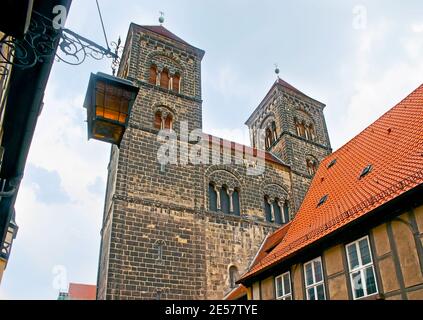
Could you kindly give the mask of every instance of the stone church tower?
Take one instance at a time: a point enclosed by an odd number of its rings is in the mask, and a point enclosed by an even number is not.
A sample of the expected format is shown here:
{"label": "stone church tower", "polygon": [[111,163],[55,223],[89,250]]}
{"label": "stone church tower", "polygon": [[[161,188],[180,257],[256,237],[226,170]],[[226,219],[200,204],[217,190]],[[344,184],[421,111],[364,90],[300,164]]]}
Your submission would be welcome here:
{"label": "stone church tower", "polygon": [[293,202],[296,212],[301,204],[313,176],[321,160],[332,152],[323,111],[325,105],[311,98],[278,77],[276,81],[263,100],[245,123],[249,127],[252,146],[258,145],[258,129],[264,130],[265,140],[263,146],[258,146],[269,151],[290,165],[292,174]]}
{"label": "stone church tower", "polygon": [[[195,164],[181,162],[198,143],[193,141],[178,140],[177,162],[160,164],[157,155],[163,143],[158,137],[159,132],[174,132],[178,134],[184,130],[202,129],[201,64],[204,52],[181,39],[162,26],[142,26],[131,23],[126,41],[118,75],[131,81],[140,88],[128,126],[119,149],[115,145],[111,150],[101,238],[97,291],[97,299],[221,299],[235,284],[236,278],[248,268],[261,244],[268,234],[283,224],[288,223],[302,199],[310,181],[312,169],[330,150],[323,114],[323,105],[278,81],[247,122],[252,134],[252,145],[256,147],[260,140],[253,136],[262,128],[266,131],[265,152],[201,133],[203,145],[208,147],[206,155],[211,160]],[[260,165],[262,159],[263,170],[254,175],[250,173]]]}

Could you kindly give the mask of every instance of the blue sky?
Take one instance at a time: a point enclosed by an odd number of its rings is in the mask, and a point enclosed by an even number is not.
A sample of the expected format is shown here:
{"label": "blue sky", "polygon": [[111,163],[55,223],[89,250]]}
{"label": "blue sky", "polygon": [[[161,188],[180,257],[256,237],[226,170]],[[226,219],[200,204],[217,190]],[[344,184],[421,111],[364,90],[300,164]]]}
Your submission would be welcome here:
{"label": "blue sky", "polygon": [[[99,0],[109,41],[115,40],[120,35],[124,42],[130,22],[149,25],[156,25],[160,10],[165,12],[165,27],[188,42],[207,51],[202,63],[203,131],[243,143],[248,143],[244,122],[275,81],[274,63],[278,63],[281,77],[308,95],[326,104],[325,112],[332,148],[337,149],[416,88],[423,82],[423,3],[419,0],[403,2],[394,0],[350,1],[321,0],[271,1],[188,1]],[[105,143],[87,139],[85,110],[82,105],[90,73],[100,71],[111,73],[109,60],[98,61],[87,59],[81,66],[70,66],[60,62],[54,64],[46,91],[44,108],[37,125],[16,207],[16,219],[20,228],[0,289],[0,299],[56,299],[60,288],[66,288],[68,281],[95,284],[96,280],[105,186],[110,147]],[[66,23],[66,27],[100,44],[105,45],[94,0],[74,0]]]}

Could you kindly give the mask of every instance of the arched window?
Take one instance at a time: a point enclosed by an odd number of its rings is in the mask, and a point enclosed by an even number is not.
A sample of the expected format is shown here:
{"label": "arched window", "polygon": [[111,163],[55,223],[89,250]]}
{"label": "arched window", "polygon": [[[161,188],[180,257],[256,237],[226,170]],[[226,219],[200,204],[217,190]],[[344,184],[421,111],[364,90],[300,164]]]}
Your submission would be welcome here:
{"label": "arched window", "polygon": [[226,186],[224,184],[220,190],[220,191],[221,211],[227,214],[231,213],[230,212],[230,201],[228,191]]}
{"label": "arched window", "polygon": [[213,183],[209,183],[208,193],[209,197],[209,210],[212,211],[217,211],[217,194],[215,189],[215,185]]}
{"label": "arched window", "polygon": [[162,88],[169,89],[169,73],[167,69],[163,69],[162,73],[161,71],[160,81],[160,85]]}
{"label": "arched window", "polygon": [[274,199],[276,200],[273,203],[273,210],[275,218],[275,223],[280,224],[282,224],[282,218],[281,209],[278,202],[278,199]]}
{"label": "arched window", "polygon": [[294,118],[294,121],[297,135],[300,136],[301,136],[300,124],[299,123],[297,118]]}
{"label": "arched window", "polygon": [[310,124],[309,126],[310,140],[314,141],[315,139],[315,133],[313,124]]}
{"label": "arched window", "polygon": [[304,138],[305,136],[305,123],[303,120],[300,125],[300,136]]}
{"label": "arched window", "polygon": [[180,91],[180,75],[177,73],[176,73],[173,78],[173,91],[177,92],[178,94]]}
{"label": "arched window", "polygon": [[237,279],[238,281],[238,271],[237,267],[233,266],[232,265],[229,269],[229,280],[230,288],[235,288],[236,284]]}
{"label": "arched window", "polygon": [[266,221],[271,222],[272,222],[272,216],[271,207],[269,203],[269,200],[267,196],[265,196],[264,199],[264,207],[265,217]]}
{"label": "arched window", "polygon": [[308,173],[311,175],[314,175],[316,173],[317,169],[317,162],[315,160],[307,159],[306,161]]}
{"label": "arched window", "polygon": [[289,205],[287,199],[284,203],[283,208],[283,223],[288,223],[290,219],[289,214]]}
{"label": "arched window", "polygon": [[164,128],[166,129],[170,129],[168,130],[172,129],[173,119],[172,115],[170,114],[168,114],[165,120],[165,123]]}
{"label": "arched window", "polygon": [[149,79],[149,83],[155,85],[157,84],[157,67],[154,65],[153,64],[150,68]]}
{"label": "arched window", "polygon": [[272,138],[272,134],[270,129],[268,128],[266,128],[266,141],[265,139],[266,145],[266,149],[270,148],[270,147],[272,144],[273,143]]}
{"label": "arched window", "polygon": [[158,110],[155,114],[154,123],[154,128],[159,129],[163,128],[162,127],[162,113],[159,111]]}
{"label": "arched window", "polygon": [[233,214],[239,216],[240,214],[240,208],[239,193],[238,189],[235,189],[232,194],[233,210]]}

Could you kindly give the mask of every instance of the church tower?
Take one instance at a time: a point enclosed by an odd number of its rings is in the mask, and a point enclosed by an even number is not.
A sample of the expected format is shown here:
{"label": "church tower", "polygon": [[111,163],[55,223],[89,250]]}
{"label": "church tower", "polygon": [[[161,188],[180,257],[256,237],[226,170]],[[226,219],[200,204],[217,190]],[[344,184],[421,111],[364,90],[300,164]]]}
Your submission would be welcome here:
{"label": "church tower", "polygon": [[309,97],[288,83],[278,77],[276,81],[265,97],[246,122],[250,132],[251,144],[255,147],[263,148],[281,159],[290,166],[292,175],[292,188],[294,211],[298,210],[307,191],[312,178],[321,160],[331,153],[331,148],[323,110],[325,105]]}
{"label": "church tower", "polygon": [[196,298],[204,296],[204,268],[200,262],[205,253],[202,247],[204,240],[197,221],[192,218],[201,204],[202,190],[199,186],[202,182],[201,167],[186,165],[161,165],[157,159],[158,150],[161,144],[156,136],[161,129],[169,129],[179,132],[181,123],[186,123],[189,131],[202,128],[201,73],[201,61],[205,52],[188,44],[162,26],[142,26],[131,23],[117,76],[133,81],[140,89],[132,110],[129,124],[119,148],[113,147],[111,153],[103,221],[98,278],[98,299],[169,299]]}

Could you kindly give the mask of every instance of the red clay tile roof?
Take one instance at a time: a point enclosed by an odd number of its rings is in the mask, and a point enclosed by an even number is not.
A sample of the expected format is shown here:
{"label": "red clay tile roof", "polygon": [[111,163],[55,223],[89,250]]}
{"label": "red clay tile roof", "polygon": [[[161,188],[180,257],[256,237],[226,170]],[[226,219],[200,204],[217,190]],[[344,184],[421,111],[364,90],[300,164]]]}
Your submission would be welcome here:
{"label": "red clay tile roof", "polygon": [[[407,97],[342,147],[322,161],[305,198],[284,239],[272,252],[242,277],[242,281],[276,264],[285,258],[293,255],[298,251],[368,213],[402,194],[418,186],[423,184],[423,84]],[[362,171],[367,165],[372,165],[372,169],[365,177],[359,178]],[[326,202],[319,206],[316,205],[324,195],[328,195]],[[336,162],[331,168],[327,166],[336,158]]]}
{"label": "red clay tile roof", "polygon": [[275,83],[276,85],[276,83],[284,87],[294,91],[297,93],[302,94],[300,95],[305,95],[305,94],[287,82],[279,78],[278,78]]}
{"label": "red clay tile roof", "polygon": [[275,86],[279,85],[290,90],[291,90],[296,93],[306,97],[312,100],[317,102],[323,106],[324,108],[324,104],[308,96],[287,82],[283,80],[278,77],[278,78],[274,83],[260,103],[257,107],[251,114],[250,116],[245,123],[246,124],[248,125],[250,120],[253,118],[257,110],[259,110],[263,103],[268,97],[272,92]]}
{"label": "red clay tile roof", "polygon": [[150,26],[142,25],[141,27],[146,29],[152,32],[159,34],[163,36],[174,40],[184,44],[189,45],[188,43],[174,34],[164,27],[160,25],[156,25]]}
{"label": "red clay tile roof", "polygon": [[69,285],[69,289],[68,298],[71,300],[96,300],[96,286],[94,285],[79,284],[75,283],[70,283]]}
{"label": "red clay tile roof", "polygon": [[[204,133],[203,135],[203,139],[205,139],[209,140],[209,143],[217,143],[218,140],[220,143],[220,145],[231,146],[231,150],[243,150],[243,152],[249,155],[257,156],[257,149],[234,142],[217,137],[209,134]],[[266,151],[261,150],[263,151],[265,156],[265,160],[268,161],[279,164],[289,167],[289,166],[280,159],[271,153]]]}
{"label": "red clay tile roof", "polygon": [[247,294],[247,289],[245,286],[241,285],[239,285],[239,286],[233,289],[229,294],[224,297],[224,300],[236,300]]}

